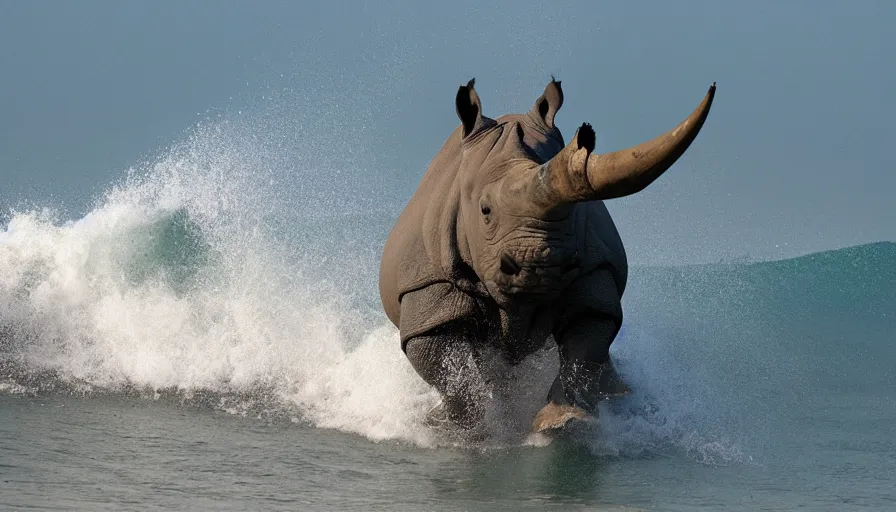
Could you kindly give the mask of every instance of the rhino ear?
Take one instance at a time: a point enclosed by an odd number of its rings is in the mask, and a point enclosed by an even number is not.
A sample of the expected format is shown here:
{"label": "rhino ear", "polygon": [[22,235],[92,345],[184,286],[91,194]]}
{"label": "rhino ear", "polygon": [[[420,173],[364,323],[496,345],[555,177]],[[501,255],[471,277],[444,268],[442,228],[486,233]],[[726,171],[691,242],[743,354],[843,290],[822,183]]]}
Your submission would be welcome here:
{"label": "rhino ear", "polygon": [[558,81],[552,76],[551,81],[546,87],[543,94],[538,99],[532,109],[532,112],[542,119],[548,128],[554,128],[554,119],[557,112],[561,107],[563,102],[563,94],[560,81]]}
{"label": "rhino ear", "polygon": [[457,93],[456,100],[456,112],[462,123],[463,127],[463,135],[465,138],[471,134],[479,123],[481,125],[482,119],[481,104],[478,95],[474,89],[475,78],[469,81],[465,86],[460,86]]}

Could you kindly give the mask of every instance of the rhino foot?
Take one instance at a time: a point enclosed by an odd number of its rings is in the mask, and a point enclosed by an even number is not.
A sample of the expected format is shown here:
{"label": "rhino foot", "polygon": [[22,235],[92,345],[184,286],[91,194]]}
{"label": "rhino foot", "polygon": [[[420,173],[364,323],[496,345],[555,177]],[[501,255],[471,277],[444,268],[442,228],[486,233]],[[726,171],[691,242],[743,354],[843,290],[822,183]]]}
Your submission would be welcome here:
{"label": "rhino foot", "polygon": [[440,402],[429,411],[426,415],[423,422],[426,426],[436,429],[453,437],[458,436],[465,440],[472,441],[479,440],[485,435],[481,425],[477,420],[477,416],[464,408],[454,407],[443,398]]}
{"label": "rhino foot", "polygon": [[532,426],[533,432],[538,433],[547,431],[560,429],[566,426],[569,422],[574,420],[581,421],[590,421],[591,417],[582,409],[573,405],[559,404],[552,401],[546,405],[537,413]]}
{"label": "rhino foot", "polygon": [[424,419],[424,424],[427,426],[437,428],[448,428],[452,423],[443,401],[441,401],[428,411]]}

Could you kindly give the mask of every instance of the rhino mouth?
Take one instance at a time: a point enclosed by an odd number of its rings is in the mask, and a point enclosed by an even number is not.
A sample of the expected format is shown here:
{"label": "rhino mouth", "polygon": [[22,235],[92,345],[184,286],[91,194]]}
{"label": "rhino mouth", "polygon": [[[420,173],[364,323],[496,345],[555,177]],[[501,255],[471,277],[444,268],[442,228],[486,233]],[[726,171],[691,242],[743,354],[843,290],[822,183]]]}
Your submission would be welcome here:
{"label": "rhino mouth", "polygon": [[500,258],[500,271],[507,277],[518,276],[526,270],[533,271],[542,274],[549,274],[553,273],[562,274],[578,269],[580,265],[580,260],[577,253],[571,257],[559,261],[556,259],[544,261],[527,262],[525,265],[520,263],[516,259],[506,252],[503,252]]}

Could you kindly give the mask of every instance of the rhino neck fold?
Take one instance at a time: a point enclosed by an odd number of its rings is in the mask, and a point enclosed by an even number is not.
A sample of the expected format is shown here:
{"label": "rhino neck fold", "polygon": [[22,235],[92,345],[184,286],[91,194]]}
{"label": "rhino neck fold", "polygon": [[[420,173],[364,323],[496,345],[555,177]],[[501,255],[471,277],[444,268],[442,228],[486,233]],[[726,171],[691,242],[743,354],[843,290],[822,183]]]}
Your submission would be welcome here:
{"label": "rhino neck fold", "polygon": [[[446,280],[465,293],[481,297],[489,296],[487,290],[475,272],[472,266],[469,246],[466,234],[460,218],[460,190],[455,182],[446,195],[433,203],[427,212],[431,222],[424,223],[424,234],[425,246],[431,261],[438,261],[441,273]],[[435,230],[431,229],[435,224],[439,227]]]}

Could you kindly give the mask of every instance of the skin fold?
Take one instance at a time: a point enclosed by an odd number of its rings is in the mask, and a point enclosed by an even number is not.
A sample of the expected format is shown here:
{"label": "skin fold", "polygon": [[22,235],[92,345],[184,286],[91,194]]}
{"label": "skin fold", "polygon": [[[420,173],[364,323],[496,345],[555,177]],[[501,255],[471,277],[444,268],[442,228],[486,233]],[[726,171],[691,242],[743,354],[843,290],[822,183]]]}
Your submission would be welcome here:
{"label": "skin fold", "polygon": [[535,432],[560,427],[571,419],[593,415],[600,399],[627,391],[609,360],[609,348],[620,328],[623,317],[621,303],[628,272],[625,248],[602,200],[637,193],[657,178],[681,156],[699,132],[709,111],[715,93],[715,83],[697,109],[673,130],[635,147],[602,155],[594,154],[595,132],[584,123],[567,146],[553,119],[564,101],[560,82],[552,79],[529,112],[491,119],[485,116],[473,80],[458,89],[455,106],[461,123],[437,153],[387,239],[380,269],[380,296],[387,316],[399,328],[402,348],[417,373],[443,396],[442,404],[429,415],[431,423],[452,425],[469,431],[482,422],[484,399],[490,386],[502,378],[493,358],[514,366],[552,340],[557,344],[561,368],[532,427]]}

